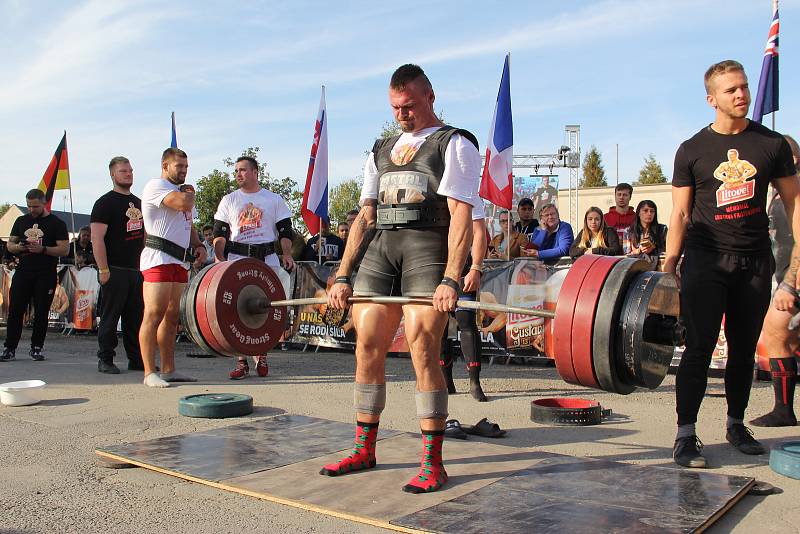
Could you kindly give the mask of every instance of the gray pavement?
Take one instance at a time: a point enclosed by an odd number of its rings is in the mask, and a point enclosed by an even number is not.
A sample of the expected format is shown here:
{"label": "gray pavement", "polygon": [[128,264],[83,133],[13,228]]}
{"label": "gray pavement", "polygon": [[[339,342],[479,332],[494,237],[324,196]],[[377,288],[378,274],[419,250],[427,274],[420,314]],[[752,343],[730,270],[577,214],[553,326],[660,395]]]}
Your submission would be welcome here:
{"label": "gray pavement", "polygon": [[[200,378],[199,383],[160,390],[143,387],[141,373],[124,371],[117,376],[96,373],[95,336],[64,337],[50,332],[45,346],[46,362],[33,362],[27,357],[28,335],[21,341],[17,361],[0,364],[0,382],[37,378],[46,380],[45,401],[32,407],[0,407],[0,533],[78,532],[83,533],[170,532],[174,533],[261,532],[375,532],[379,529],[215,489],[142,469],[111,470],[96,466],[93,448],[230,425],[273,414],[273,409],[347,422],[354,420],[351,412],[354,359],[351,354],[278,351],[270,357],[270,377],[228,381],[232,360],[186,358],[186,353],[198,350],[186,342],[178,345],[178,369]],[[484,389],[490,397],[489,403],[477,403],[469,396],[464,368],[457,362],[456,383],[462,393],[451,396],[450,416],[470,424],[486,416],[510,431],[502,444],[573,455],[676,468],[670,457],[674,431],[674,377],[669,376],[659,389],[622,396],[570,386],[561,381],[553,368],[516,365],[484,365]],[[777,475],[768,468],[768,456],[747,457],[732,449],[725,440],[724,386],[721,379],[711,378],[698,426],[713,473],[753,476],[783,489],[783,493],[766,497],[747,496],[720,520],[710,532],[797,532],[800,514],[797,510],[800,482]],[[593,427],[547,427],[530,422],[530,400],[555,396],[578,396],[595,399],[614,412],[615,418]],[[221,391],[246,393],[254,397],[256,412],[245,418],[218,420],[191,419],[177,415],[177,399],[190,394]],[[392,358],[387,362],[388,399],[381,426],[404,431],[417,432],[413,401],[414,383],[409,360]],[[756,416],[772,408],[772,388],[767,382],[755,384],[748,416]],[[798,436],[798,428],[756,429],[756,436],[768,445]],[[119,364],[126,362],[124,354],[116,356]],[[406,480],[398,480],[397,492]]]}

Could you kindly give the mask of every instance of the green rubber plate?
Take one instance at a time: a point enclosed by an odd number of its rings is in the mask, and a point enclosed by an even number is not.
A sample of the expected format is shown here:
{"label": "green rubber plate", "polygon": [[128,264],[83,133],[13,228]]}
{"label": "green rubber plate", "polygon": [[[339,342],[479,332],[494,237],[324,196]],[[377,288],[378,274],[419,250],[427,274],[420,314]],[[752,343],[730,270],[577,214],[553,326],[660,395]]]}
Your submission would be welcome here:
{"label": "green rubber plate", "polygon": [[795,479],[800,479],[800,441],[791,441],[778,444],[773,448],[770,454],[769,464],[771,469],[776,472],[785,476]]}
{"label": "green rubber plate", "polygon": [[251,396],[241,394],[223,393],[212,393],[210,394],[200,394],[183,397],[179,400],[178,413],[184,416],[202,418],[220,418],[235,417],[249,414],[253,412],[253,400]]}

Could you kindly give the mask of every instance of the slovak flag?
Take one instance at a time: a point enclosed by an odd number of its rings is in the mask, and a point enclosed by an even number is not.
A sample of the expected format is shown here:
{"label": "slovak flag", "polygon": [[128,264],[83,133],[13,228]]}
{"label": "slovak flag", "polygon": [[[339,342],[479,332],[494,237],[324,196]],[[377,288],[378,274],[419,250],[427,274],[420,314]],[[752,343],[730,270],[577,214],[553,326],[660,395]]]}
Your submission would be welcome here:
{"label": "slovak flag", "polygon": [[319,234],[321,227],[320,218],[328,219],[328,158],[327,135],[327,117],[325,99],[325,87],[323,86],[318,114],[316,119],[314,134],[301,210],[302,216],[305,223],[312,235]]}
{"label": "slovak flag", "polygon": [[773,18],[770,28],[758,87],[758,91],[753,111],[753,121],[761,123],[764,115],[778,111],[779,85],[778,53],[779,27],[778,2],[774,0],[773,5]]}
{"label": "slovak flag", "polygon": [[509,60],[509,55],[506,55],[504,67],[488,141],[479,195],[498,206],[512,210],[513,188],[513,132],[510,91]]}

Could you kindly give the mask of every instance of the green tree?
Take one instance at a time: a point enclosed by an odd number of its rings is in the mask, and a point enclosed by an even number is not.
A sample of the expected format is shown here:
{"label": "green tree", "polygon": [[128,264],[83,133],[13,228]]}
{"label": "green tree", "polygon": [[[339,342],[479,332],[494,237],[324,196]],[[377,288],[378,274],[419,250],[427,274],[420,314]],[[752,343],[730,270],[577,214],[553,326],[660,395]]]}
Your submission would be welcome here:
{"label": "green tree", "polygon": [[1,217],[10,209],[11,205],[11,204],[7,202],[5,203],[0,204],[0,217]]}
{"label": "green tree", "polygon": [[656,184],[667,183],[667,179],[660,164],[656,161],[654,154],[650,153],[648,157],[644,159],[644,165],[639,173],[639,177],[638,184]]}
{"label": "green tree", "polygon": [[[363,177],[358,177],[345,180],[333,188],[329,193],[329,206],[328,204],[329,217],[332,225],[345,221],[347,212],[353,209],[358,209],[361,189],[363,184]],[[333,232],[337,229],[332,228]]]}
{"label": "green tree", "polygon": [[584,158],[582,177],[579,184],[580,188],[597,187],[602,187],[607,186],[607,183],[600,153],[593,144]]}
{"label": "green tree", "polygon": [[[238,187],[231,172],[235,165],[235,158],[228,157],[223,160],[226,170],[215,169],[207,175],[200,178],[197,183],[197,194],[196,205],[198,212],[198,218],[200,225],[211,224],[218,205],[223,196],[233,191]],[[292,222],[296,229],[303,229],[303,224],[300,215],[300,209],[302,201],[302,193],[298,190],[296,182],[290,177],[280,179],[272,177],[266,170],[266,164],[259,163],[259,182],[262,188],[268,189],[280,196],[286,201],[292,215]],[[249,147],[242,152],[242,156],[249,156],[257,159],[260,151],[260,147]]]}

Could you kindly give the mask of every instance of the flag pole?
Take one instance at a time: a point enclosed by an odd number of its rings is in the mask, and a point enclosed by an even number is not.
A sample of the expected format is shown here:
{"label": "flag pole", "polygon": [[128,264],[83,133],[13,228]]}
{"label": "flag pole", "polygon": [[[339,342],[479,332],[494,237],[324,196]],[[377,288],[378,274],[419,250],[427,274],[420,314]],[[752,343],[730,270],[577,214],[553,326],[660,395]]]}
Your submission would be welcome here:
{"label": "flag pole", "polygon": [[[507,245],[507,261],[510,261],[510,247],[511,243],[510,242],[513,230],[512,221],[513,217],[511,212],[513,208],[514,183],[513,164],[513,144],[512,146],[512,154],[511,177],[510,183],[511,187],[512,201],[511,206],[508,211],[509,223],[509,242]],[[509,95],[510,93],[510,81],[511,59],[511,55],[510,50],[507,54],[508,62],[508,75]],[[513,132],[513,125],[512,130]]]}
{"label": "flag pole", "polygon": [[319,224],[318,240],[317,244],[318,252],[318,264],[322,264],[322,220],[321,216],[318,216]]}
{"label": "flag pole", "polygon": [[[71,183],[72,181],[70,176],[69,183],[69,194],[70,206],[71,222],[73,238],[73,261],[75,261],[77,254],[75,238],[75,229],[74,212],[72,194]],[[67,150],[66,135],[66,131],[64,131],[65,143],[65,151]]]}

